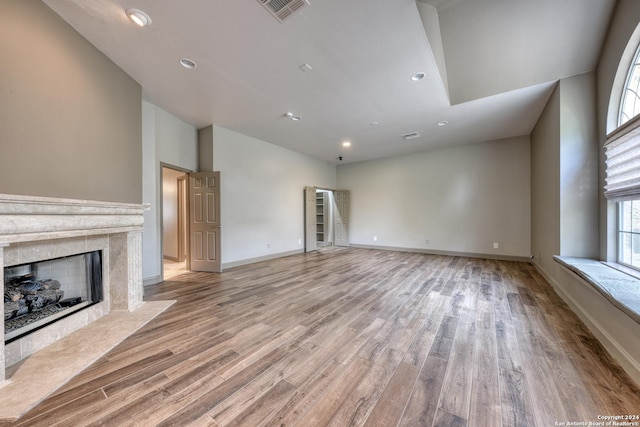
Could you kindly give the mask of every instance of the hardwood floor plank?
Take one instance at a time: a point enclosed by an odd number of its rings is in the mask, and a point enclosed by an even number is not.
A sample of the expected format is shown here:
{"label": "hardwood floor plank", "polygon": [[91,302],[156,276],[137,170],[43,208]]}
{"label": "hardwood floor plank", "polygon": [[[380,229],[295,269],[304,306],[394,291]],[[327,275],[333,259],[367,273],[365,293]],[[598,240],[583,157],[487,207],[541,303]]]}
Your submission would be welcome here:
{"label": "hardwood floor plank", "polygon": [[433,356],[428,356],[420,372],[404,412],[398,425],[403,427],[432,426],[435,417],[446,371],[447,364],[447,360]]}
{"label": "hardwood floor plank", "polygon": [[179,426],[196,420],[209,411],[216,405],[236,392],[269,368],[268,367],[285,356],[285,352],[278,348],[263,357],[258,361],[232,378],[228,379],[222,383],[205,396],[191,402],[175,413],[158,423],[158,427]]}
{"label": "hardwood floor plank", "polygon": [[303,385],[298,387],[292,397],[278,410],[265,420],[264,427],[289,426],[293,425],[308,411],[310,407],[324,395],[328,387],[342,375],[347,368],[347,365],[330,359],[322,368],[318,369],[316,375],[311,376],[309,380],[305,381]]}
{"label": "hardwood floor plank", "polygon": [[303,427],[310,426],[327,426],[353,390],[354,390],[371,368],[371,362],[357,357],[352,360],[352,361],[342,375],[336,379],[324,393],[321,399],[318,399],[302,417],[294,425]]}
{"label": "hardwood floor plank", "polygon": [[397,426],[403,413],[413,389],[413,385],[416,381],[420,370],[417,366],[401,362],[386,386],[384,390],[364,424],[365,427],[384,426]]}
{"label": "hardwood floor plank", "polygon": [[92,413],[90,419],[96,419],[93,425],[123,425],[130,422],[135,423],[139,422],[143,425],[151,425],[167,417],[183,407],[190,401],[195,400],[225,381],[215,374],[216,370],[238,355],[230,352],[221,356],[206,361],[206,363],[194,366],[178,378],[170,379],[158,387],[151,389],[145,394],[139,396],[130,392],[120,394],[111,399],[118,399],[119,405],[110,405],[103,411],[98,410]]}
{"label": "hardwood floor plank", "polygon": [[358,426],[363,425],[370,413],[382,394],[401,361],[403,354],[392,348],[388,348],[384,352],[373,364],[357,386],[345,399],[337,413],[333,417],[329,425],[335,427]]}
{"label": "hardwood floor plank", "polygon": [[423,312],[419,313],[424,317],[424,321],[420,329],[416,334],[405,355],[404,361],[415,366],[422,366],[430,350],[435,339],[441,323],[444,317],[444,305],[445,299],[439,295],[434,295],[429,301]]}
{"label": "hardwood floor plank", "polygon": [[535,420],[530,401],[528,386],[524,373],[517,371],[513,371],[501,368],[500,373],[501,404],[502,412],[502,422],[503,426],[524,427],[538,425]]}
{"label": "hardwood floor plank", "polygon": [[442,321],[439,327],[429,353],[429,357],[437,357],[445,360],[449,360],[449,356],[452,348],[457,326],[458,326],[458,319],[450,316],[445,316]]}
{"label": "hardwood floor plank", "polygon": [[467,423],[469,427],[498,427],[502,426],[502,410],[500,400],[500,395],[499,388],[497,383],[493,384],[474,379],[471,397],[470,408]]}
{"label": "hardwood floor plank", "polygon": [[221,425],[238,427],[247,426],[256,426],[269,415],[285,403],[293,394],[297,388],[285,380],[281,380],[262,395],[239,414],[228,421],[223,418],[210,414],[214,420]]}
{"label": "hardwood floor plank", "polygon": [[435,427],[467,427],[467,420],[456,415],[447,412],[441,409],[439,409],[436,415],[433,425]]}
{"label": "hardwood floor plank", "polygon": [[171,357],[173,353],[167,350],[163,350],[157,353],[133,362],[129,365],[121,367],[116,370],[106,372],[105,375],[99,376],[92,381],[84,382],[75,387],[69,388],[64,392],[55,394],[39,405],[38,410],[45,411],[49,408],[61,406],[74,401],[79,398],[102,388],[110,384],[120,378],[129,375],[154,364],[160,361]]}
{"label": "hardwood floor plank", "polygon": [[475,338],[476,331],[474,318],[475,314],[469,312],[462,316],[458,324],[453,347],[456,349],[450,355],[446,372],[442,387],[447,392],[442,394],[438,408],[447,413],[458,417],[461,419],[466,420],[469,410],[473,375],[474,356],[476,337]]}
{"label": "hardwood floor plank", "polygon": [[67,426],[270,426],[362,425],[373,426],[542,426],[561,421],[593,421],[600,414],[635,413],[640,406],[640,390],[530,263],[352,248],[331,248],[228,269],[222,273],[187,273],[145,289],[145,300],[177,299],[175,304],[15,422],[1,422],[0,426]]}
{"label": "hardwood floor plank", "polygon": [[[69,418],[79,416],[75,413],[70,411],[66,404],[61,406],[54,406],[45,408],[40,408],[36,411],[32,411],[20,419],[16,426],[49,427],[55,422],[66,422]],[[73,401],[72,406],[78,408],[87,407],[91,407],[99,402],[105,401],[107,398],[101,390],[96,390],[86,394]]]}

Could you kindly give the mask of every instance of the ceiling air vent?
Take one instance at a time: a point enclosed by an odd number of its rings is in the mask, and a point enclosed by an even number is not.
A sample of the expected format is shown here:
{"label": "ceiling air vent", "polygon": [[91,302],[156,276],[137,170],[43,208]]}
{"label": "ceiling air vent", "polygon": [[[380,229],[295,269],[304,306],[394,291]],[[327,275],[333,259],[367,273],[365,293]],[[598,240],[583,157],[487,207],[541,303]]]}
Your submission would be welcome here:
{"label": "ceiling air vent", "polygon": [[308,0],[258,0],[278,21],[282,22],[286,18],[291,15],[297,10],[303,6],[310,4]]}
{"label": "ceiling air vent", "polygon": [[422,135],[418,132],[412,132],[414,133],[410,133],[402,135],[402,137],[406,140],[410,140],[415,139],[420,137]]}

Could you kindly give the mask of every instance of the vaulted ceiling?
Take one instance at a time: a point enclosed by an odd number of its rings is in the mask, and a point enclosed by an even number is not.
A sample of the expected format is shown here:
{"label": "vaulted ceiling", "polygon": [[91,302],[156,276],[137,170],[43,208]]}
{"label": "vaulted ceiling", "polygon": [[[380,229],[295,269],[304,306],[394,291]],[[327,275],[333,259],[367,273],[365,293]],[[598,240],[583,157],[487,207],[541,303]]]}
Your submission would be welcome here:
{"label": "vaulted ceiling", "polygon": [[[594,70],[616,0],[311,0],[280,23],[258,0],[44,0],[55,12],[142,85],[144,98],[198,128],[214,124],[336,164],[340,155],[345,163],[411,153],[448,145],[472,143],[530,134],[558,79]],[[142,9],[152,18],[152,25],[140,29],[127,19],[126,8]],[[180,58],[190,58],[198,64],[192,71],[179,65]],[[421,136],[407,141],[401,135],[416,132]],[[420,71],[426,78],[415,82],[409,78]],[[302,118],[298,122],[285,117],[287,111]],[[353,143],[348,149],[340,145],[345,141]],[[312,69],[299,69],[305,63]]]}

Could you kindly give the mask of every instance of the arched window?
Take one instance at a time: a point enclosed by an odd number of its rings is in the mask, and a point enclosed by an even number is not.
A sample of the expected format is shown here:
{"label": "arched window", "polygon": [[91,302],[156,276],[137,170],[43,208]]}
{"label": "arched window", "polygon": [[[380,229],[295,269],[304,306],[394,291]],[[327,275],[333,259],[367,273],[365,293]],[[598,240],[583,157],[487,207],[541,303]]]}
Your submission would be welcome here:
{"label": "arched window", "polygon": [[[616,251],[618,263],[640,270],[640,43],[635,35],[629,42],[625,50],[628,54],[627,59],[620,62],[616,79],[625,77],[624,86],[619,86],[612,93],[611,97],[614,104],[609,106],[618,109],[617,128],[609,134],[605,145],[606,161],[606,174],[605,197],[617,205],[616,232],[617,247]],[[614,99],[619,99],[619,103],[616,107]],[[628,61],[632,53],[634,59]],[[636,35],[640,30],[640,26],[636,30]]]}
{"label": "arched window", "polygon": [[622,94],[621,101],[619,108],[618,126],[622,125],[640,113],[640,48],[638,48],[628,71],[624,89]]}

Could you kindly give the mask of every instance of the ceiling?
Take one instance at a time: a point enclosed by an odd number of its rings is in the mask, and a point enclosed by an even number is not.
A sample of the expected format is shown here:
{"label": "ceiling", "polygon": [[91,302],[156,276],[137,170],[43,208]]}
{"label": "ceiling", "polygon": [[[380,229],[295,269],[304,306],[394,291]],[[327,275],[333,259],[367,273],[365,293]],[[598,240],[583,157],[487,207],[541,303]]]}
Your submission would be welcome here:
{"label": "ceiling", "polygon": [[[312,0],[280,23],[258,0],[43,0],[53,10],[143,86],[143,98],[198,128],[214,124],[332,163],[348,163],[417,152],[450,145],[487,141],[530,134],[558,79],[594,70],[616,0]],[[131,7],[143,10],[152,18],[151,26],[140,28],[130,22],[123,11]],[[195,61],[198,67],[190,71],[180,66],[179,59],[187,57]],[[407,141],[401,135],[419,131],[420,137]],[[419,71],[427,76],[417,83],[409,78]],[[302,118],[297,122],[284,116],[288,111]],[[312,69],[303,73],[298,67],[308,63]],[[348,149],[340,145],[345,141],[353,143]]]}

